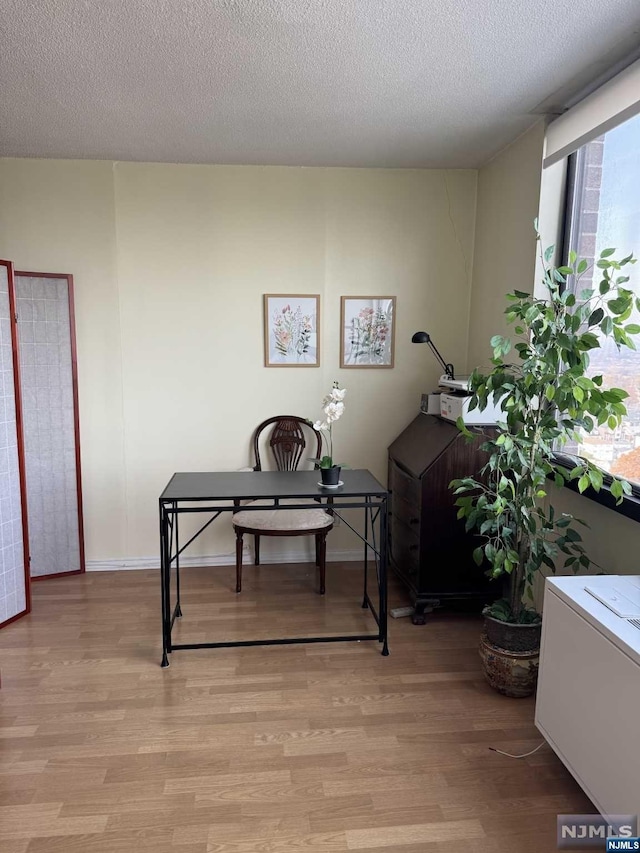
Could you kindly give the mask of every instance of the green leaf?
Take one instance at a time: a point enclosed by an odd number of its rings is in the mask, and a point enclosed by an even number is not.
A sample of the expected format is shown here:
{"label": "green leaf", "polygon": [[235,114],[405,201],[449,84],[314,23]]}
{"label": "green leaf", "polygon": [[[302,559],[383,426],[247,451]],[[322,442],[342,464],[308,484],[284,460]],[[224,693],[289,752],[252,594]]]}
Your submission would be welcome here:
{"label": "green leaf", "polygon": [[582,259],[578,264],[576,271],[580,276],[582,274],[587,270],[588,266],[588,262],[584,259]]}
{"label": "green leaf", "polygon": [[474,438],[473,434],[469,430],[466,425],[463,418],[459,417],[456,421],[456,425],[458,429],[463,435],[466,439],[470,440]]}
{"label": "green leaf", "polygon": [[600,253],[600,257],[602,258],[606,258],[610,257],[615,254],[616,249],[614,248],[606,248]]}
{"label": "green leaf", "polygon": [[609,300],[607,304],[612,313],[619,315],[623,313],[626,309],[628,305],[628,301],[625,297],[619,296],[619,297]]}
{"label": "green leaf", "polygon": [[483,562],[484,556],[483,549],[481,546],[474,549],[473,554],[473,558],[476,565],[481,566]]}
{"label": "green leaf", "polygon": [[598,469],[591,469],[589,473],[590,482],[595,491],[599,492],[602,487],[603,483],[603,473]]}
{"label": "green leaf", "polygon": [[593,311],[589,317],[588,322],[589,327],[597,325],[601,322],[604,317],[604,311],[602,308],[598,308]]}
{"label": "green leaf", "polygon": [[581,494],[589,487],[590,481],[588,475],[584,474],[586,475],[581,476],[578,482],[578,489]]}

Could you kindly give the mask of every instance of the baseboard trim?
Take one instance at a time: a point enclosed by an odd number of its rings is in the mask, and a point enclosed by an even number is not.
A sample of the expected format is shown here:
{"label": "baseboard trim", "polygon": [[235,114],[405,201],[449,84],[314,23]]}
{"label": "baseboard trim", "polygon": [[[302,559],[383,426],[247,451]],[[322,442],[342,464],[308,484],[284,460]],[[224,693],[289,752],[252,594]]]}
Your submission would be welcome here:
{"label": "baseboard trim", "polygon": [[[159,569],[159,558],[156,556],[131,558],[96,560],[86,560],[86,572]],[[181,568],[200,567],[235,566],[235,554],[229,554],[196,556],[198,555],[182,556],[180,562]],[[299,550],[293,551],[275,550],[270,553],[261,554],[261,564],[279,564],[308,562],[311,558],[311,550]],[[327,551],[327,562],[334,562],[361,561],[363,557],[363,549],[356,549]],[[249,551],[245,551],[244,562],[248,564],[253,561],[253,556]]]}

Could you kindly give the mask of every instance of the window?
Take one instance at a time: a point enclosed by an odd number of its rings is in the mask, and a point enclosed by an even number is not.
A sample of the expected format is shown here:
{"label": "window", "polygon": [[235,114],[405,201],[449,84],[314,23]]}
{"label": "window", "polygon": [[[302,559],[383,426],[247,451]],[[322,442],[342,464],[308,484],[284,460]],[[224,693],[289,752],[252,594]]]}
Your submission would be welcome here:
{"label": "window", "polygon": [[[584,146],[572,155],[566,249],[573,250],[592,264],[603,248],[616,247],[619,258],[631,253],[640,258],[640,114]],[[614,432],[606,427],[597,428],[590,434],[585,433],[583,444],[565,450],[587,457],[606,471],[624,477],[634,484],[634,492],[640,491],[640,352],[624,348],[620,352],[612,341],[603,339],[602,348],[591,352],[591,374],[603,374],[605,385],[623,388],[630,394],[626,401],[628,416]],[[636,265],[628,268],[631,280],[627,286],[640,295],[640,259]],[[580,289],[590,286],[589,272],[581,279]]]}

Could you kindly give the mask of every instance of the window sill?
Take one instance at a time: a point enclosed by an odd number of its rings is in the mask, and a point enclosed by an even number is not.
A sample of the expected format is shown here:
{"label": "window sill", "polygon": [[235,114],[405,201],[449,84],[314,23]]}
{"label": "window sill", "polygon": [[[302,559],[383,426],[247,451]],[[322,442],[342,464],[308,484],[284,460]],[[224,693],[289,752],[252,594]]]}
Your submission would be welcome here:
{"label": "window sill", "polygon": [[[598,493],[590,487],[583,492],[582,496],[635,521],[640,522],[640,497],[634,494],[624,497],[622,503],[616,505],[616,498],[612,496],[609,486],[605,484]],[[579,494],[578,485],[578,480],[565,481],[565,487]],[[568,470],[572,468],[558,458],[555,463]]]}

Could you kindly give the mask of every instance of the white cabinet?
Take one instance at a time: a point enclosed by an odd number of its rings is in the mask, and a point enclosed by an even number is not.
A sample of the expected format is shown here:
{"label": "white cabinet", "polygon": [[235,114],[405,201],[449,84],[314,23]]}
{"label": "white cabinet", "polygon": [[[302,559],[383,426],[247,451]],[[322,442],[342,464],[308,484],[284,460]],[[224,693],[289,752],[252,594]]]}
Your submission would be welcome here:
{"label": "white cabinet", "polygon": [[586,590],[587,586],[605,593],[618,580],[611,576],[583,577],[547,579],[544,602],[542,643],[535,724],[602,814],[640,814],[640,659],[640,629],[631,620],[618,616]]}

